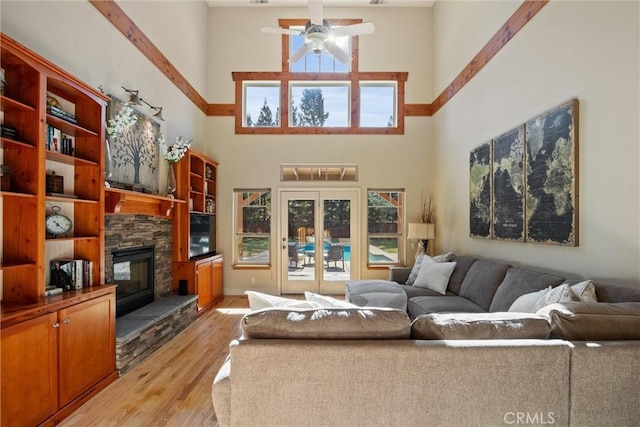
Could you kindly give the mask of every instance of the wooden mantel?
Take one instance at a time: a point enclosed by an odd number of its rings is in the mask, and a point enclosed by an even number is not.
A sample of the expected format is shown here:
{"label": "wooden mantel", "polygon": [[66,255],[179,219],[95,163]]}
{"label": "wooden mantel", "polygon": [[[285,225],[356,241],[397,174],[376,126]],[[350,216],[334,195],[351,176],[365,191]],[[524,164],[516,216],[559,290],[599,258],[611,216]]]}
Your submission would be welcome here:
{"label": "wooden mantel", "polygon": [[168,218],[173,218],[173,210],[176,203],[186,203],[184,200],[171,198],[152,194],[143,193],[127,190],[111,188],[105,188],[105,214],[137,214],[157,216]]}

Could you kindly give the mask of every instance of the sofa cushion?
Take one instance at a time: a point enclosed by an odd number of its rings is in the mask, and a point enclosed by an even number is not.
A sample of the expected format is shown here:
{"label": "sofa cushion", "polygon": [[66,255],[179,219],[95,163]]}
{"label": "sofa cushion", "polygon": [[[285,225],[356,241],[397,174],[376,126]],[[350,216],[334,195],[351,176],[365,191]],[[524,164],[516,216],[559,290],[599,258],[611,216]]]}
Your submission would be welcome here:
{"label": "sofa cushion", "polygon": [[512,267],[508,270],[504,279],[498,288],[494,296],[489,309],[490,312],[508,311],[512,304],[519,296],[544,289],[550,286],[553,287],[560,285],[565,279],[564,277],[543,273],[525,269]]}
{"label": "sofa cushion", "polygon": [[488,311],[495,293],[498,287],[504,279],[510,265],[504,263],[486,260],[477,260],[470,268],[462,283],[459,295],[470,300],[484,309],[484,311]]}
{"label": "sofa cushion", "polygon": [[551,337],[578,341],[595,340],[640,340],[640,302],[614,303],[597,303],[569,302],[562,304],[558,303],[545,306],[536,313],[548,320],[551,326]]}
{"label": "sofa cushion", "polygon": [[377,308],[346,308],[298,309],[274,308],[256,311],[245,315],[241,322],[244,338],[263,339],[407,339],[410,335],[410,321],[405,311],[397,309]]}
{"label": "sofa cushion", "polygon": [[450,313],[446,314],[438,313],[418,316],[412,323],[411,330],[412,339],[434,339],[438,340],[445,339],[545,339],[549,337],[550,331],[549,323],[545,318],[529,313]]}
{"label": "sofa cushion", "polygon": [[[430,289],[426,288],[422,288],[414,286],[408,285],[398,285],[403,289],[407,295],[408,299],[419,296],[443,296],[440,294]],[[455,296],[452,292],[448,291],[446,295]]]}
{"label": "sofa cushion", "polygon": [[640,288],[636,287],[630,287],[605,283],[594,282],[596,290],[596,296],[598,301],[611,303],[622,302],[640,302]]}
{"label": "sofa cushion", "polygon": [[451,276],[447,290],[457,295],[460,293],[460,289],[463,281],[468,272],[471,267],[478,259],[470,256],[460,256],[452,255],[450,261],[456,261],[456,266]]}
{"label": "sofa cushion", "polygon": [[446,291],[451,274],[456,264],[455,262],[438,262],[427,256],[424,256],[420,270],[412,286],[430,289],[442,295],[446,294]]}
{"label": "sofa cushion", "polygon": [[408,302],[408,311],[411,318],[415,318],[422,314],[441,313],[482,313],[487,312],[483,308],[465,298],[458,296],[423,296],[411,298]]}

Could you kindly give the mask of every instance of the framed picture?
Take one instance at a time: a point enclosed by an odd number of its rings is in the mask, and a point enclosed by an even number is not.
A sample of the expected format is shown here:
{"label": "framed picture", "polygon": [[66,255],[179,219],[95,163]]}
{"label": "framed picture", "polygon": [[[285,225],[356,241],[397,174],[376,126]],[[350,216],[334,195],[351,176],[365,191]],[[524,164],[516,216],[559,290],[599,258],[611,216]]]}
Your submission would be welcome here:
{"label": "framed picture", "polygon": [[493,208],[493,238],[502,240],[524,241],[525,234],[524,227],[525,192],[524,173],[524,124],[498,137],[493,140],[492,168]]}
{"label": "framed picture", "polygon": [[527,206],[526,219],[527,241],[572,246],[578,246],[578,175],[577,164],[578,142],[578,99],[573,99],[531,120],[526,123]]}
{"label": "framed picture", "polygon": [[[110,150],[112,157],[113,172],[109,180],[111,186],[156,194],[159,192],[159,175],[158,171],[159,161],[159,150],[157,139],[160,133],[160,125],[148,117],[134,110],[134,114],[139,118],[135,124],[127,127],[119,134],[110,137]],[[108,118],[113,119],[124,108],[124,103],[112,96],[108,104]]]}
{"label": "framed picture", "polygon": [[491,143],[487,142],[474,149],[470,152],[469,169],[469,191],[470,223],[470,237],[491,238]]}

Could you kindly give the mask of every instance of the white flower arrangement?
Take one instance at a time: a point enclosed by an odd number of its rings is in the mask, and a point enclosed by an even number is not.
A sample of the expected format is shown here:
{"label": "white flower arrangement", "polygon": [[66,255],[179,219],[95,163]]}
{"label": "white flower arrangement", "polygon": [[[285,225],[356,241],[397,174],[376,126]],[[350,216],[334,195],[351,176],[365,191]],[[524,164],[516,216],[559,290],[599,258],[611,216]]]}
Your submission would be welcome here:
{"label": "white flower arrangement", "polygon": [[137,116],[133,114],[134,110],[128,103],[125,103],[123,107],[119,113],[115,117],[115,119],[110,119],[106,128],[106,131],[109,136],[117,135],[123,132],[125,128],[135,124],[138,120]]}
{"label": "white flower arrangement", "polygon": [[167,146],[163,133],[162,132],[158,138],[159,149],[164,159],[171,163],[177,162],[182,159],[191,145],[191,140],[186,141],[180,136],[176,138],[176,142],[171,146]]}

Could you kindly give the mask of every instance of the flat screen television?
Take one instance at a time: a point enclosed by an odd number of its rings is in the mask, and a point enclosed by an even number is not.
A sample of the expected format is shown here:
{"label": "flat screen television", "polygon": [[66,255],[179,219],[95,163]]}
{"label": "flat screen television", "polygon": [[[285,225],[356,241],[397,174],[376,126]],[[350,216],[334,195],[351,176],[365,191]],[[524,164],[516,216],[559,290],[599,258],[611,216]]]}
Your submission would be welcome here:
{"label": "flat screen television", "polygon": [[204,255],[211,254],[216,252],[215,240],[215,215],[209,214],[195,213],[191,212],[190,215],[190,235],[189,258],[196,258]]}

